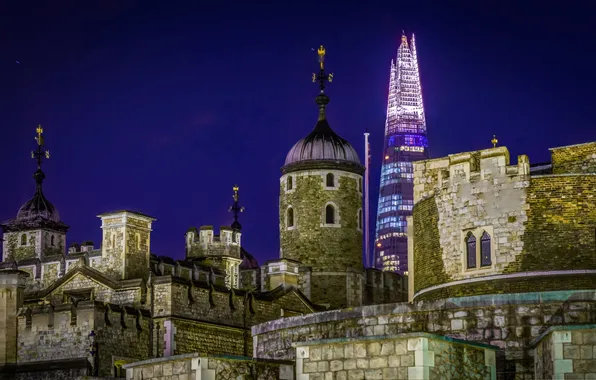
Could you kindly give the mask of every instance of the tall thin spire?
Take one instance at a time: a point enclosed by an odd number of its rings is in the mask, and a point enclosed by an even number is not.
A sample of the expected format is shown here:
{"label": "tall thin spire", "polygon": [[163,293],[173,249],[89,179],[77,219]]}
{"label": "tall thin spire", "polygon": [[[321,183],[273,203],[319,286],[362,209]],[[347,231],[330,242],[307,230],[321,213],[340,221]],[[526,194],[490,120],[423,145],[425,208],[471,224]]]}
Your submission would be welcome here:
{"label": "tall thin spire", "polygon": [[37,135],[35,139],[37,143],[37,146],[35,150],[31,151],[31,157],[36,160],[37,164],[37,169],[33,176],[36,182],[37,191],[41,192],[42,188],[42,183],[45,177],[45,175],[42,170],[41,167],[44,159],[50,159],[50,154],[49,150],[44,150],[44,143],[43,128],[39,124],[36,130]]}
{"label": "tall thin spire", "polygon": [[231,226],[234,229],[240,231],[242,227],[239,221],[239,214],[245,210],[245,208],[239,204],[239,188],[236,184],[233,187],[233,203],[230,207],[229,211],[233,213],[234,219],[234,221]]}
{"label": "tall thin spire", "polygon": [[320,94],[316,98],[316,102],[319,107],[319,120],[325,120],[326,116],[325,112],[327,104],[329,103],[329,98],[324,92],[327,82],[331,83],[333,79],[333,73],[326,74],[325,70],[324,63],[326,51],[322,44],[317,51],[319,59],[319,67],[320,65],[319,73],[312,73],[312,79],[313,83],[319,82]]}
{"label": "tall thin spire", "polygon": [[380,269],[403,273],[407,271],[407,244],[406,217],[411,215],[413,204],[413,170],[412,161],[428,158],[428,145],[426,135],[426,125],[415,40],[414,35],[409,42],[406,35],[402,30],[396,61],[391,60],[388,99],[384,146],[375,238],[374,266]]}

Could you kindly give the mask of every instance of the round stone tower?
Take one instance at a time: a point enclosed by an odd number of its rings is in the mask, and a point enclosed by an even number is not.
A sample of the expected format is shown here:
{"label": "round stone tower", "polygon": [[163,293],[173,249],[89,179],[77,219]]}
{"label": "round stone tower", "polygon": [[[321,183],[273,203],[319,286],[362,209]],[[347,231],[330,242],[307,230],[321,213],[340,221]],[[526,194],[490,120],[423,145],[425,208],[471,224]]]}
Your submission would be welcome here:
{"label": "round stone tower", "polygon": [[[356,305],[361,303],[361,287],[363,269],[362,260],[362,176],[364,169],[355,150],[349,143],[334,132],[327,121],[325,111],[330,98],[324,93],[324,85],[330,76],[325,74],[321,62],[321,71],[318,77],[322,92],[315,98],[319,108],[319,117],[313,131],[294,145],[287,155],[280,180],[280,258],[299,261],[303,266],[310,267],[310,288],[306,291],[314,302],[329,304],[336,307]],[[347,281],[346,275],[353,279]]]}

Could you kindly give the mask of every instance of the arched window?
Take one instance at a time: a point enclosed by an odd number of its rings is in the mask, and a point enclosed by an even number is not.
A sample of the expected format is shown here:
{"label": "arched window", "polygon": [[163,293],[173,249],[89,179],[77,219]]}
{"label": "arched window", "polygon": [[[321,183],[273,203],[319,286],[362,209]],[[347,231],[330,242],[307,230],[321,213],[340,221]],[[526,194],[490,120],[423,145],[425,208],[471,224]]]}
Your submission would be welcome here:
{"label": "arched window", "polygon": [[328,173],[326,176],[326,186],[329,187],[335,187],[335,183],[334,174],[332,173]]}
{"label": "arched window", "polygon": [[326,206],[325,211],[325,223],[328,224],[335,224],[335,210],[334,206],[329,204],[329,205]]}
{"label": "arched window", "polygon": [[50,240],[51,242],[51,246],[55,246],[55,239],[54,235],[52,235]]}
{"label": "arched window", "polygon": [[26,234],[22,234],[21,237],[21,245],[27,245],[27,236]]}
{"label": "arched window", "polygon": [[467,234],[466,241],[466,248],[467,268],[469,269],[476,268],[477,263],[476,260],[476,239],[474,235],[470,232]]}
{"label": "arched window", "polygon": [[286,218],[287,227],[293,227],[294,225],[294,215],[293,208],[289,207],[287,211],[287,220]]}
{"label": "arched window", "polygon": [[363,217],[362,213],[362,209],[359,209],[358,212],[358,228],[361,229],[362,229],[363,223],[362,219]]}
{"label": "arched window", "polygon": [[287,179],[287,190],[292,190],[293,186],[293,178],[292,176],[288,176]]}
{"label": "arched window", "polygon": [[484,231],[481,237],[481,265],[482,267],[486,266],[490,266],[492,265],[491,260],[491,238],[489,234],[485,231]]}

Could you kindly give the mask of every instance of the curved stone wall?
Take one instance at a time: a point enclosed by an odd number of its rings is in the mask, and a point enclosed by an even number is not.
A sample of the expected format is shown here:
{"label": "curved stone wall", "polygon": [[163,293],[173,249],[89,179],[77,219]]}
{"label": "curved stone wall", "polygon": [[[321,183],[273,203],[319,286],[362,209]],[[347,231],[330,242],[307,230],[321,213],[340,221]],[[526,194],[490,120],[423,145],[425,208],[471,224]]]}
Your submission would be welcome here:
{"label": "curved stone wall", "polygon": [[324,312],[263,323],[252,328],[254,356],[259,358],[280,359],[294,359],[295,351],[292,345],[296,343],[328,339],[395,335],[405,333],[426,332],[500,347],[502,359],[509,361],[519,373],[533,373],[533,361],[529,352],[531,340],[538,337],[551,326],[596,323],[596,290],[584,290],[466,297],[430,302],[387,304]]}
{"label": "curved stone wall", "polygon": [[[344,170],[322,170],[295,171],[282,176],[280,182],[280,221],[280,240],[281,258],[292,259],[311,267],[313,271],[344,271],[349,268],[362,270],[362,231],[359,220],[359,213],[362,208],[362,176]],[[325,205],[332,205],[335,210],[335,224],[325,224]],[[291,207],[293,211],[293,223],[288,223],[288,211]],[[327,174],[333,175],[333,186],[327,186]],[[292,184],[288,186],[291,177]]]}
{"label": "curved stone wall", "polygon": [[[415,163],[415,203],[411,225],[413,263],[410,267],[414,299],[429,300],[478,294],[493,294],[540,291],[583,289],[596,282],[596,173],[562,174],[531,176],[527,156],[519,156],[517,165],[509,166],[509,154],[505,147],[454,155],[445,158]],[[475,267],[470,268],[467,253],[476,250]],[[468,236],[473,236],[476,245],[467,246]],[[484,251],[491,260],[483,266]]]}

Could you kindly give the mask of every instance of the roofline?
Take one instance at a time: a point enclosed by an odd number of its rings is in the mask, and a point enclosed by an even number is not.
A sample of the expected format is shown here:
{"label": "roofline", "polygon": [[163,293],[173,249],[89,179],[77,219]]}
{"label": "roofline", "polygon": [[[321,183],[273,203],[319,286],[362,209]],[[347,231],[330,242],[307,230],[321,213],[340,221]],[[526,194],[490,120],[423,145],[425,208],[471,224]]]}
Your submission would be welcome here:
{"label": "roofline", "polygon": [[588,142],[576,144],[569,145],[556,147],[550,148],[548,148],[548,150],[553,151],[553,150],[569,148],[583,146],[583,145],[596,144],[596,141],[591,141],[593,142]]}
{"label": "roofline", "polygon": [[108,216],[120,214],[133,214],[133,215],[142,217],[146,219],[150,219],[152,221],[156,221],[157,219],[153,217],[143,213],[137,211],[127,210],[118,210],[116,211],[108,212],[97,215],[98,218],[102,218]]}

